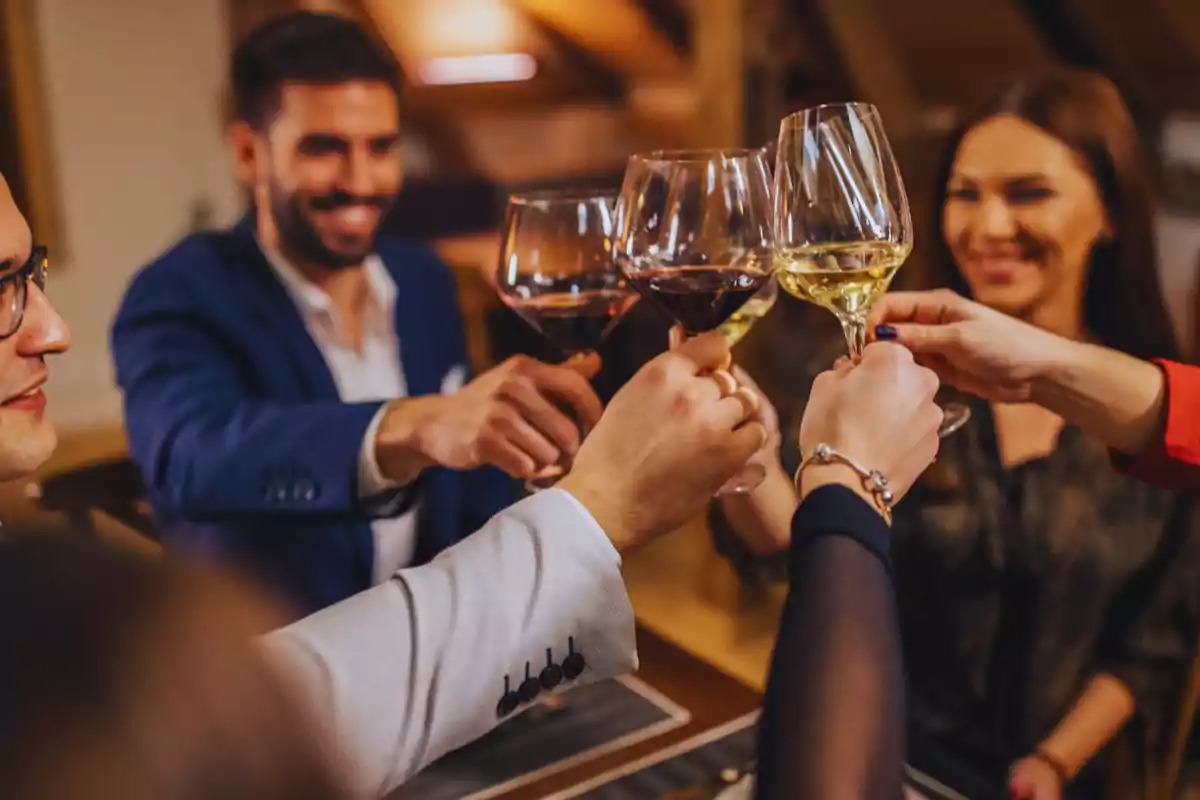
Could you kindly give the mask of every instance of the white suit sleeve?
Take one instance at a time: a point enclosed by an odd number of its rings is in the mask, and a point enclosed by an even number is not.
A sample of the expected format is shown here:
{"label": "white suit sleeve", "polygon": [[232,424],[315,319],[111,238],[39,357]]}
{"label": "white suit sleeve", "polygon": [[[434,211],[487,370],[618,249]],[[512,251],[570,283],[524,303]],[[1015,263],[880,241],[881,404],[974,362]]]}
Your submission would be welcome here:
{"label": "white suit sleeve", "polygon": [[535,678],[547,665],[548,652],[554,663],[563,665],[570,646],[587,664],[578,679],[564,681],[555,691],[637,669],[634,618],[619,569],[620,557],[596,522],[570,493],[551,488],[526,499],[493,517],[485,526],[425,566],[401,570],[391,580],[265,637],[270,651],[298,677],[350,766],[357,789],[365,796],[384,794],[438,757],[488,732],[507,716],[499,701],[525,681],[527,666]]}

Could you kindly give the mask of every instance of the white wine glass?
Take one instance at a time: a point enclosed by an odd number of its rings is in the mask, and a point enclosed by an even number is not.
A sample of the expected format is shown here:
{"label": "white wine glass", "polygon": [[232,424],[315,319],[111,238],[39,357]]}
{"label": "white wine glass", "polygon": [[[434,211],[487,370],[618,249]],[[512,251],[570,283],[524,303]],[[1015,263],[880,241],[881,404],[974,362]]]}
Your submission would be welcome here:
{"label": "white wine glass", "polygon": [[[866,319],[876,299],[884,293],[913,248],[913,229],[908,197],[878,110],[865,102],[820,105],[789,115],[781,123],[776,155],[774,205],[775,272],[780,285],[789,294],[832,311],[842,325],[852,359],[858,360],[866,343]],[[971,417],[965,404],[946,404],[939,434],[945,437],[959,428]]]}

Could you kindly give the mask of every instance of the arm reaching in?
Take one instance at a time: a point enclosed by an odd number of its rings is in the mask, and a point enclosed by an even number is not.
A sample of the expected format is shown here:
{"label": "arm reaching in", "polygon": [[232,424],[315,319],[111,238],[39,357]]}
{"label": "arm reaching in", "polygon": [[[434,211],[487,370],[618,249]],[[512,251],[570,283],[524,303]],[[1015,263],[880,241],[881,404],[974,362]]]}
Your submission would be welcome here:
{"label": "arm reaching in", "polygon": [[718,500],[723,522],[743,543],[750,553],[759,558],[774,556],[787,548],[790,542],[791,520],[797,504],[796,492],[791,479],[784,471],[780,457],[780,450],[782,442],[778,413],[762,391],[746,372],[736,365],[730,370],[740,384],[758,395],[759,410],[758,415],[767,433],[767,440],[749,463],[758,465],[765,471],[765,477],[759,485],[747,491],[722,495]]}
{"label": "arm reaching in", "polygon": [[900,292],[883,295],[870,316],[876,339],[893,339],[911,349],[919,362],[933,369],[946,384],[996,402],[1035,402],[1107,444],[1116,454],[1118,467],[1145,480],[1178,489],[1200,490],[1200,429],[1191,410],[1200,407],[1200,368],[1168,361],[1147,362],[1107,348],[1080,342],[1070,341],[973,302],[945,289],[926,292]]}
{"label": "arm reaching in", "polygon": [[[410,483],[424,468],[436,464],[460,470],[492,465],[521,477],[576,451],[580,437],[573,416],[589,426],[598,419],[602,405],[584,376],[599,367],[595,358],[574,367],[541,364],[529,358],[513,358],[479,376],[453,394],[412,397],[390,403],[276,402],[258,384],[234,331],[215,325],[206,293],[179,281],[179,272],[149,269],[133,281],[112,329],[112,347],[124,400],[131,451],[160,510],[199,521],[221,521],[244,516],[330,515],[353,516],[372,511],[380,494]],[[444,360],[458,361],[460,346],[438,343]],[[455,314],[452,293],[440,299]],[[310,483],[311,491],[292,489]]]}
{"label": "arm reaching in", "polygon": [[544,491],[496,515],[484,527],[425,566],[401,570],[393,579],[269,635],[266,640],[270,654],[278,658],[311,702],[348,767],[358,795],[382,796],[438,757],[486,733],[506,718],[500,707],[508,691],[516,691],[524,679],[526,663],[532,663],[535,677],[545,665],[548,649],[560,668],[569,647],[585,656],[587,667],[579,678],[559,684],[564,688],[636,669],[634,618],[621,578],[619,554],[590,515],[570,494],[558,489]]}
{"label": "arm reaching in", "polygon": [[[840,463],[802,467],[800,486],[801,502],[793,521],[790,563],[791,587],[783,612],[764,702],[757,796],[798,800],[896,800],[902,788],[905,726],[900,642],[887,548],[890,530],[874,497],[856,472]],[[941,410],[932,402],[939,383],[929,370],[917,366],[908,350],[888,344],[871,344],[857,367],[844,364],[818,377],[802,422],[800,441],[803,457],[822,444],[885,476],[897,498],[904,494],[937,454]]]}
{"label": "arm reaching in", "polygon": [[[754,395],[741,391],[726,396],[710,373],[726,364],[728,350],[719,334],[697,338],[649,363],[613,398],[606,413],[581,447],[570,472],[555,489],[544,491],[496,515],[483,528],[425,566],[399,571],[392,580],[267,636],[267,648],[316,703],[318,716],[338,744],[358,788],[363,794],[381,794],[406,780],[438,756],[481,736],[533,698],[508,698],[524,680],[527,664],[538,674],[549,656],[562,667],[564,687],[634,669],[634,619],[620,575],[618,552],[674,528],[701,512],[716,490],[760,448],[767,435],[755,418]],[[573,679],[563,661],[573,647],[588,666]]]}

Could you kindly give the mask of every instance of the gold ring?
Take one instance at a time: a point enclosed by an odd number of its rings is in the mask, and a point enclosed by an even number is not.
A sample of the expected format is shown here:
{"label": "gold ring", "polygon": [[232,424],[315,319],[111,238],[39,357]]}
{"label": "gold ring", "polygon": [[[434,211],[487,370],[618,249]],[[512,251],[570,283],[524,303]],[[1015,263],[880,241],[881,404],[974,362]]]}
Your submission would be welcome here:
{"label": "gold ring", "polygon": [[731,396],[738,390],[739,386],[738,381],[729,371],[722,369],[712,371],[711,376],[718,386],[721,393],[721,397],[724,398]]}

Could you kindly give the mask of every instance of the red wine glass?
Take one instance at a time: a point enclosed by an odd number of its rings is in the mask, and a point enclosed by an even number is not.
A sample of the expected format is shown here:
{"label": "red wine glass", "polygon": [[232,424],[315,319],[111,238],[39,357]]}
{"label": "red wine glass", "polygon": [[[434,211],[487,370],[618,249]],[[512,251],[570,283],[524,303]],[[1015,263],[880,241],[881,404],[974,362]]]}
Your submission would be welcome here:
{"label": "red wine glass", "polygon": [[[658,151],[629,158],[617,207],[617,263],[639,293],[681,325],[689,336],[714,330],[752,298],[772,277],[773,246],[771,180],[764,149]],[[759,467],[748,467],[723,487],[721,493],[748,491],[762,481],[766,473]]]}
{"label": "red wine glass", "polygon": [[[613,259],[613,236],[615,225],[615,197],[595,192],[567,190],[523,193],[510,196],[506,210],[500,259],[493,282],[502,301],[559,348],[567,359],[596,349],[639,298]],[[564,474],[563,465],[553,465],[525,484],[532,491],[550,485]]]}

